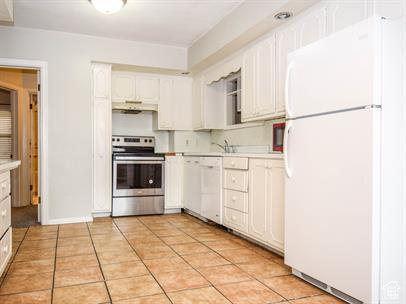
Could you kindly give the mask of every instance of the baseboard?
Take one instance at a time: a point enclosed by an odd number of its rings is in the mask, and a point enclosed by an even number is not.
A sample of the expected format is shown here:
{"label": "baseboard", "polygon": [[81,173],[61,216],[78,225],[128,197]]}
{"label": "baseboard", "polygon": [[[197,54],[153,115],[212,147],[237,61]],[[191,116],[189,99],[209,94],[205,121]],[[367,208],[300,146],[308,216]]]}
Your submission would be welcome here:
{"label": "baseboard", "polygon": [[93,212],[92,215],[93,218],[104,217],[111,217],[111,212]]}
{"label": "baseboard", "polygon": [[164,214],[170,214],[181,213],[182,211],[182,209],[180,208],[176,208],[172,209],[165,209]]}
{"label": "baseboard", "polygon": [[48,221],[47,225],[52,225],[65,224],[76,223],[89,222],[93,222],[93,217],[89,216],[91,217],[82,217],[68,218],[50,219]]}

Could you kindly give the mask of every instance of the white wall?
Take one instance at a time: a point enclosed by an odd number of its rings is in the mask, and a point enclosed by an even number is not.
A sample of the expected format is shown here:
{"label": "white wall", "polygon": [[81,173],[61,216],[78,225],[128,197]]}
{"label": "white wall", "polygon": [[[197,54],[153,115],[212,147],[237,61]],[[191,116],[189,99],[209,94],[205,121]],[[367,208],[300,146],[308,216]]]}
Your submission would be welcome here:
{"label": "white wall", "polygon": [[49,151],[49,219],[54,220],[65,218],[76,218],[90,216],[92,208],[92,119],[91,96],[91,62],[96,61],[127,64],[185,70],[188,51],[183,48],[125,41],[59,32],[0,26],[0,57],[48,61],[49,85],[49,127],[48,131]]}
{"label": "white wall", "polygon": [[130,114],[112,113],[112,135],[144,136],[155,136],[155,151],[159,153],[168,152],[169,150],[169,131],[153,131],[153,116],[152,112],[142,112],[138,114]]}

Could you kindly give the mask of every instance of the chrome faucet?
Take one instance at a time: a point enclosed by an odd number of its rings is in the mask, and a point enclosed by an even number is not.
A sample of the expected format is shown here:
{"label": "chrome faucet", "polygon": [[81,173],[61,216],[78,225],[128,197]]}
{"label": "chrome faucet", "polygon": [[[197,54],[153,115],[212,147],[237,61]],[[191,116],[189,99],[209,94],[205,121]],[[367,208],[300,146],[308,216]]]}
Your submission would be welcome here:
{"label": "chrome faucet", "polygon": [[214,142],[210,143],[213,145],[215,145],[219,147],[226,153],[232,153],[233,151],[233,146],[229,145],[228,141],[226,140],[224,140],[224,146]]}

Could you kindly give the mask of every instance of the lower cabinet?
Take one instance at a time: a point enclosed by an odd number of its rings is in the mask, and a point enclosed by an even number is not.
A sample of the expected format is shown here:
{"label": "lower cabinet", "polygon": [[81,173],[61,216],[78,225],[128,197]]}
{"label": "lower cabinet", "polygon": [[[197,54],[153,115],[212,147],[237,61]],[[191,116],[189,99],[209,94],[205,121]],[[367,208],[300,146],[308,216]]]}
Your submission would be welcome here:
{"label": "lower cabinet", "polygon": [[284,250],[284,166],[282,160],[250,159],[249,167],[249,205],[248,232],[252,237],[270,244],[270,246],[282,251]]}
{"label": "lower cabinet", "polygon": [[167,156],[165,160],[165,209],[169,209],[182,208],[183,206],[183,156]]}
{"label": "lower cabinet", "polygon": [[226,179],[224,183],[224,225],[281,252],[284,252],[284,220],[285,216],[284,211],[284,164],[282,159],[263,159],[249,158],[248,165],[248,172],[241,170],[242,173],[247,173],[247,180],[248,184],[247,191],[243,188],[236,189],[233,183],[227,184],[227,173],[232,174],[240,173],[240,170],[230,170],[227,164],[230,163],[225,156],[223,163],[225,167],[224,179]]}

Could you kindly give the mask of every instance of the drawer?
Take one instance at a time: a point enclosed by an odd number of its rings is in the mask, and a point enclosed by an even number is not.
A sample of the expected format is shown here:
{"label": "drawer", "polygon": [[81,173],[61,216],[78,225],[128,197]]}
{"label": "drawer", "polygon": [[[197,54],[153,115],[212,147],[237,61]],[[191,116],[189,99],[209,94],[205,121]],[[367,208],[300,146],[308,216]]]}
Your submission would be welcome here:
{"label": "drawer", "polygon": [[242,192],[227,189],[225,190],[224,191],[224,203],[225,207],[231,208],[245,213],[248,213],[248,193]]}
{"label": "drawer", "polygon": [[7,229],[11,224],[11,199],[12,198],[8,197],[7,198],[0,202],[0,237],[2,236]]}
{"label": "drawer", "polygon": [[223,168],[236,169],[248,170],[248,158],[238,157],[224,157],[223,160]]}
{"label": "drawer", "polygon": [[238,230],[242,232],[248,233],[248,215],[245,213],[228,208],[224,208],[224,220],[223,218],[224,225],[232,229]]}
{"label": "drawer", "polygon": [[8,171],[1,174],[0,175],[0,201],[2,201],[5,197],[9,196],[10,192],[10,172]]}
{"label": "drawer", "polygon": [[12,253],[12,230],[10,226],[10,228],[0,241],[0,275],[3,273],[7,265],[7,264],[11,257]]}
{"label": "drawer", "polygon": [[240,191],[245,192],[247,192],[248,188],[248,171],[238,170],[233,170],[225,169],[224,172],[224,188],[227,189]]}

